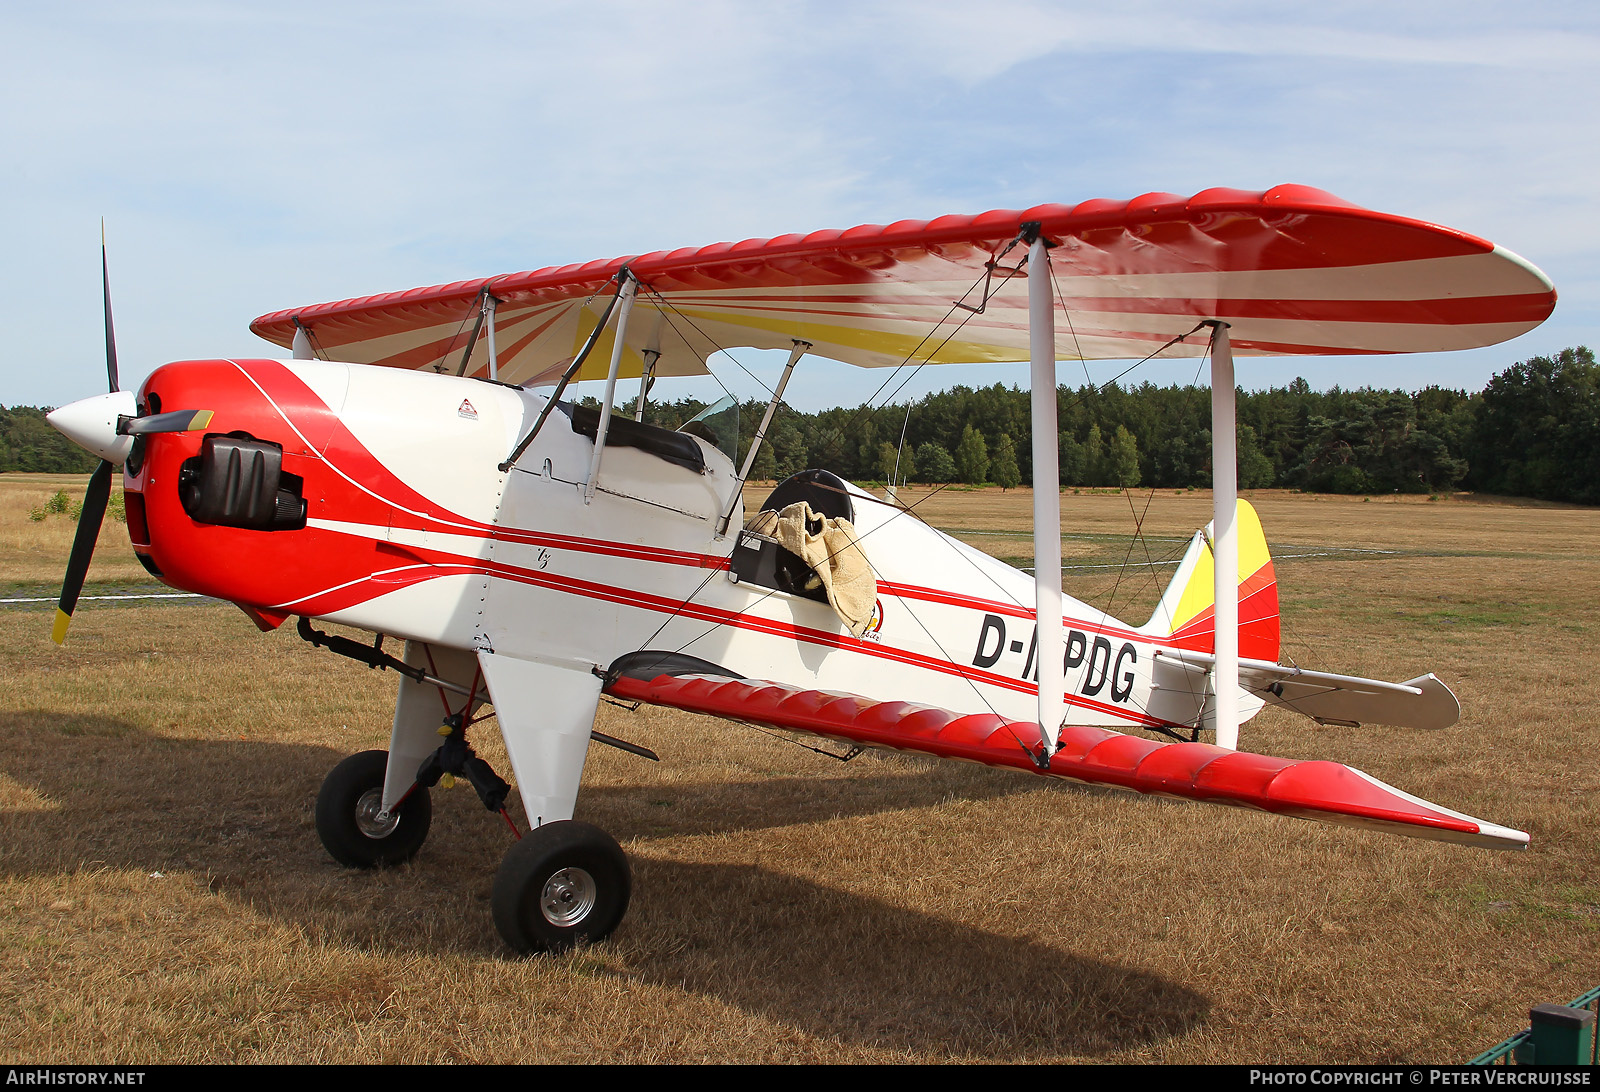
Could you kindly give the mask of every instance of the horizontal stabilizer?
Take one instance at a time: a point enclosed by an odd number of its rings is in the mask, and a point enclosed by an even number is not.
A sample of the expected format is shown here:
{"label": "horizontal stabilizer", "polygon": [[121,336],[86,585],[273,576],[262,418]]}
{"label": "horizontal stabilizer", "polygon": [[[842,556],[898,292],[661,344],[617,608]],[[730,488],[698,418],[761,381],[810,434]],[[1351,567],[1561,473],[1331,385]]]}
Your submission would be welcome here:
{"label": "horizontal stabilizer", "polygon": [[920,752],[1149,793],[1257,809],[1291,816],[1489,848],[1526,848],[1528,834],[1479,820],[1422,800],[1339,763],[1284,759],[1229,750],[1197,742],[1164,743],[1090,726],[1064,726],[1059,749],[1043,769],[1025,747],[1038,745],[1038,725],[989,714],[962,714],[906,702],[873,700],[854,695],[801,689],[771,682],[700,675],[659,675],[649,681],[625,676],[614,678],[605,689],[614,696],[775,728],[801,731],[862,745]]}
{"label": "horizontal stabilizer", "polygon": [[[1432,673],[1398,683],[1313,671],[1262,661],[1240,659],[1240,685],[1268,704],[1283,706],[1321,723],[1350,726],[1373,724],[1440,730],[1454,725],[1460,718],[1460,704],[1451,690]],[[1210,670],[1215,659],[1210,654],[1162,649],[1157,656],[1179,662],[1199,675]]]}

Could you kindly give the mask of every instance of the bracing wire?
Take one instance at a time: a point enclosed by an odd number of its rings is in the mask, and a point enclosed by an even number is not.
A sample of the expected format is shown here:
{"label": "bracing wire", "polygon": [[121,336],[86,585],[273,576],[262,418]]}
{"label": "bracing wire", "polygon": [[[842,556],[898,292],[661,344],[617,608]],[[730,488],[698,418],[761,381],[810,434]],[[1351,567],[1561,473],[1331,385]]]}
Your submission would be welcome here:
{"label": "bracing wire", "polygon": [[[649,298],[656,302],[666,320],[687,346],[691,341],[676,324],[673,315],[680,319],[699,335],[705,344],[712,346],[711,352],[707,353],[707,357],[719,352],[729,359],[753,381],[770,395],[775,394],[774,390],[752,372],[730,351],[724,347],[657,290],[641,281],[641,287]],[[732,393],[707,364],[707,372],[729,396],[733,397]]]}
{"label": "bracing wire", "polygon": [[[994,707],[973,677],[964,669],[959,667],[958,661],[949,652],[907,601],[901,599],[900,607],[917,625],[926,637],[952,666],[958,666],[957,676],[964,681],[988,711],[1006,722],[1006,730],[1020,748],[1032,757],[1033,751],[1016,734],[1010,727],[1010,718],[1003,717]],[[726,621],[719,621],[674,649],[674,654],[680,653],[700,640],[730,623]],[[735,617],[743,616],[778,592],[774,589],[768,591],[736,613]],[[887,521],[882,525],[854,538],[853,546],[859,550],[861,543],[875,532],[888,525]],[[942,485],[916,502],[919,505],[947,487]],[[703,580],[689,598],[693,598],[707,582]],[[867,564],[874,569],[875,580],[880,576],[868,557]],[[687,598],[672,615],[674,616],[689,602]],[[665,621],[656,631],[658,635],[665,626]],[[908,513],[914,505],[903,510]],[[861,551],[865,559],[865,551]]]}
{"label": "bracing wire", "polygon": [[[950,309],[942,318],[935,323],[884,381],[862,405],[845,425],[844,432],[852,429],[864,416],[881,412],[924,366],[958,334],[973,314],[981,313],[981,309],[966,307],[964,301],[981,285],[987,285],[990,272],[986,270],[985,276],[977,280]],[[687,342],[687,338],[674,320],[674,317],[680,318],[702,338],[705,343],[716,347],[717,351],[722,351],[763,388],[771,392],[771,388],[757,378],[735,357],[726,351],[690,318],[682,313],[669,301],[658,292],[646,285],[644,289],[649,296],[655,300],[675,332]],[[928,352],[925,358],[911,369],[910,373],[898,384],[882,406],[875,407],[871,404],[882,394],[910,362],[936,335],[938,331],[948,323],[958,308],[969,311],[932,350]],[[1173,345],[1181,342],[1204,326],[1202,322],[1191,330],[1170,340],[1143,358],[1124,369],[1106,383],[1101,385],[1101,389],[1114,383],[1140,365],[1158,355]],[[691,603],[707,585],[712,577],[708,576],[691,592],[657,628],[650,638],[652,642],[681,611]],[[939,641],[911,608],[906,607],[907,613],[947,660],[953,664],[956,662],[941,645]],[[723,620],[712,624],[702,632],[691,637],[680,645],[674,651],[680,653],[705,637],[729,624],[731,620]],[[985,707],[994,712],[993,706],[974,680],[964,670],[958,673],[965,680]],[[736,613],[735,617],[747,613],[778,592],[774,589],[768,591]],[[916,508],[946,487],[947,483],[908,506],[901,506],[897,511],[909,514]],[[1085,360],[1070,313],[1067,313],[1067,320],[1078,359]],[[974,561],[952,544],[952,549],[971,567],[981,573],[985,572]],[[1055,281],[1054,270],[1051,270],[1052,282],[1061,305],[1066,311],[1064,298],[1061,294],[1059,283]],[[1016,239],[1012,240],[995,260],[1002,258],[1021,240],[1021,235]],[[1014,597],[990,577],[990,582],[1005,594],[1008,599],[1017,602]],[[855,539],[857,546],[874,532],[869,531]],[[900,455],[903,453],[904,433],[903,429],[901,444],[897,452],[897,470]],[[911,408],[908,404],[904,426],[908,427]],[[1029,750],[1018,738],[1017,743],[1025,750]],[[1128,557],[1124,557],[1123,569],[1127,567]],[[1128,553],[1130,557],[1133,546],[1130,542]],[[728,388],[716,379],[726,392]],[[1149,550],[1147,543],[1145,549],[1148,558]],[[1086,379],[1089,379],[1086,363]],[[874,530],[888,525],[887,522]],[[1136,535],[1141,542],[1143,538]],[[713,378],[717,378],[713,372]]]}
{"label": "bracing wire", "polygon": [[[964,327],[970,319],[982,310],[967,307],[963,302],[989,280],[991,272],[986,266],[985,274],[977,279],[905,356],[889,375],[840,430],[848,434],[864,415],[875,415],[888,406],[899,393]],[[894,380],[901,370],[909,366],[918,353],[952,317],[958,309],[968,312],[940,342],[925,356],[884,400],[883,404],[874,408],[871,404]],[[991,262],[998,263],[1020,242],[1023,236],[1019,234],[1007,244]]]}

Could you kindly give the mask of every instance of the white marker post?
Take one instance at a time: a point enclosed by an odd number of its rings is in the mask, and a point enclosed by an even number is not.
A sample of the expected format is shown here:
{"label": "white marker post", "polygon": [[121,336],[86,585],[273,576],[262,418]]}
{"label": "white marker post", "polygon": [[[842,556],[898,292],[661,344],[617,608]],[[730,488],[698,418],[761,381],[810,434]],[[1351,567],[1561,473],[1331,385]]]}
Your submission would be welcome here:
{"label": "white marker post", "polygon": [[1215,745],[1231,750],[1237,750],[1239,726],[1237,479],[1236,402],[1234,367],[1227,322],[1214,321],[1211,363],[1214,514],[1213,525],[1215,654],[1213,673]]}
{"label": "white marker post", "polygon": [[1060,511],[1055,326],[1047,243],[1041,234],[1030,245],[1028,264],[1033,481],[1034,560],[1036,600],[1036,634],[1038,679],[1037,710],[1042,736],[1050,753],[1054,753],[1063,716],[1064,684]]}

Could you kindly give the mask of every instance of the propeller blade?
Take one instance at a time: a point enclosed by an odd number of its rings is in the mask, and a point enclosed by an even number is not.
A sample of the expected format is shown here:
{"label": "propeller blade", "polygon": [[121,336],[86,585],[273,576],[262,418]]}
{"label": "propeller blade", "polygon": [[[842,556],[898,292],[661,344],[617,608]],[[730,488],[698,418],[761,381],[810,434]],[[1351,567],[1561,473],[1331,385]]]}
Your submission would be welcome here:
{"label": "propeller blade", "polygon": [[110,293],[104,222],[102,220],[102,257],[104,320],[109,391],[115,393],[120,389]]}
{"label": "propeller blade", "polygon": [[117,431],[119,435],[138,435],[203,430],[210,424],[214,410],[179,410],[160,413],[145,417],[119,417]]}
{"label": "propeller blade", "polygon": [[107,505],[112,480],[113,464],[103,459],[92,475],[85,495],[52,632],[52,640],[59,645],[64,644],[67,630],[87,573]]}

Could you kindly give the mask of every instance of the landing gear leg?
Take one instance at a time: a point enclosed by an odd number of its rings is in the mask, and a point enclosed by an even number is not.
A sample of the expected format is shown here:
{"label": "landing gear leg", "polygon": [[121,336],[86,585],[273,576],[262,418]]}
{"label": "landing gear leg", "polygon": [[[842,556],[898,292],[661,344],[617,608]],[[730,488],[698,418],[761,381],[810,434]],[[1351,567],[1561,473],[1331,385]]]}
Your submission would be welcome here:
{"label": "landing gear leg", "polygon": [[624,916],[631,895],[631,874],[625,853],[610,835],[588,824],[572,820],[548,822],[530,831],[506,854],[495,879],[491,902],[495,924],[504,941],[519,953],[560,952],[608,937]]}
{"label": "landing gear leg", "polygon": [[338,862],[351,867],[372,868],[401,863],[416,855],[425,840],[431,823],[431,801],[426,787],[418,786],[388,813],[382,810],[383,788],[389,755],[385,750],[372,750],[350,756],[333,768],[319,791],[315,811],[315,827],[325,847]]}
{"label": "landing gear leg", "polygon": [[421,764],[416,775],[416,784],[421,787],[430,787],[436,784],[447,774],[466,778],[472,784],[488,811],[504,814],[505,801],[512,787],[496,774],[490,765],[476,755],[465,736],[465,714],[457,713],[446,717],[439,733],[446,735],[445,742]]}

